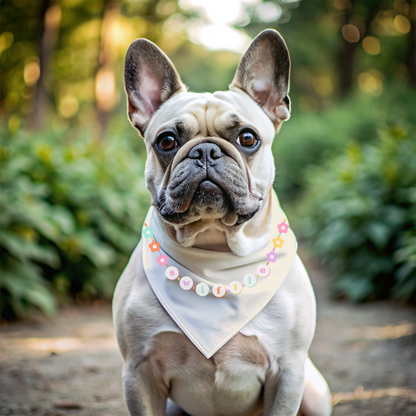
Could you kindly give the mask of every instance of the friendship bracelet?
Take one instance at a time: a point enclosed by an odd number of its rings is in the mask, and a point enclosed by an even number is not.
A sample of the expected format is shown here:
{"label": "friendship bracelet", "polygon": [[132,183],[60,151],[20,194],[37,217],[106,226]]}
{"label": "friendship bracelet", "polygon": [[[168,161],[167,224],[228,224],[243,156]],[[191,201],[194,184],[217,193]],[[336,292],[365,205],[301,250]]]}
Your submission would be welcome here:
{"label": "friendship bracelet", "polygon": [[246,274],[243,278],[243,283],[236,281],[232,281],[227,288],[224,284],[216,284],[211,288],[205,283],[200,283],[195,287],[192,277],[187,276],[179,277],[179,270],[174,266],[169,266],[167,256],[160,252],[161,244],[157,242],[153,237],[153,229],[148,226],[145,222],[142,233],[145,238],[150,238],[152,241],[148,246],[153,253],[160,253],[156,260],[160,266],[166,266],[165,275],[167,279],[179,281],[180,287],[184,290],[195,290],[199,296],[204,297],[211,293],[216,297],[221,298],[228,292],[237,295],[241,293],[244,287],[255,287],[258,277],[265,278],[270,274],[269,262],[275,263],[278,257],[274,249],[283,247],[284,241],[280,234],[287,233],[289,227],[285,220],[277,225],[279,233],[277,237],[272,240],[274,248],[266,255],[268,261],[266,264],[262,264],[257,267],[257,274]]}

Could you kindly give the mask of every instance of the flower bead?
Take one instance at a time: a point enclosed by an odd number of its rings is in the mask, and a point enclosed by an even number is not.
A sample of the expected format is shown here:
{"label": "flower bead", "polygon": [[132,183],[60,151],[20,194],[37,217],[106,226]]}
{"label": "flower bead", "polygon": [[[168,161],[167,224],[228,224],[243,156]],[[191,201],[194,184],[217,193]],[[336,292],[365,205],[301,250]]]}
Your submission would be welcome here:
{"label": "flower bead", "polygon": [[275,252],[275,251],[272,250],[272,251],[266,254],[267,258],[269,262],[276,262],[278,256]]}
{"label": "flower bead", "polygon": [[153,241],[151,242],[153,243],[149,244],[149,248],[150,248],[152,252],[155,252],[159,251],[160,247],[160,243],[155,242],[157,241]]}
{"label": "flower bead", "polygon": [[284,241],[281,237],[276,237],[278,238],[273,239],[273,244],[275,248],[282,248]]}
{"label": "flower bead", "polygon": [[142,232],[144,237],[148,238],[152,238],[153,236],[153,229],[149,227],[145,227]]}
{"label": "flower bead", "polygon": [[168,259],[168,257],[162,254],[160,254],[158,258],[156,260],[160,266],[167,265]]}
{"label": "flower bead", "polygon": [[287,233],[287,232],[289,228],[288,224],[284,221],[279,224],[278,225],[277,227],[279,231],[279,233]]}

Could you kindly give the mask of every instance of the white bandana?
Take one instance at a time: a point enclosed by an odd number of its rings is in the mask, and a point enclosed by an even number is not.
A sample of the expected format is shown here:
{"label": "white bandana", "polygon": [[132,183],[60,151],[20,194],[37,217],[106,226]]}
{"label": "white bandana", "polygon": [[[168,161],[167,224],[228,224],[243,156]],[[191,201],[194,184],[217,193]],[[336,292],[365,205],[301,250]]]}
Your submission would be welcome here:
{"label": "white bandana", "polygon": [[[202,353],[208,359],[215,353],[263,309],[279,289],[291,267],[297,250],[297,243],[295,235],[289,227],[285,215],[280,206],[276,195],[272,191],[272,208],[273,222],[267,243],[260,249],[247,256],[240,257],[230,252],[218,252],[194,248],[185,248],[171,240],[167,234],[153,207],[150,208],[145,220],[146,227],[143,232],[142,247],[143,266],[148,282],[162,306],[183,332]],[[215,285],[224,285],[228,291],[220,299],[209,293],[205,296],[199,296],[194,288],[200,283],[206,283],[212,292]],[[179,272],[179,278],[187,276],[181,284],[181,280],[169,280],[165,274],[167,269],[166,265],[175,267]],[[239,291],[241,287],[230,282],[240,282],[242,289],[239,294],[233,294],[232,290]],[[267,262],[271,273],[264,279],[261,275],[267,274]],[[154,242],[160,243],[160,249],[155,247]],[[221,289],[216,286],[215,292],[221,293]],[[256,281],[255,285],[251,287],[243,284],[251,285]],[[203,295],[208,287],[204,286]],[[152,233],[154,240],[149,237]]]}

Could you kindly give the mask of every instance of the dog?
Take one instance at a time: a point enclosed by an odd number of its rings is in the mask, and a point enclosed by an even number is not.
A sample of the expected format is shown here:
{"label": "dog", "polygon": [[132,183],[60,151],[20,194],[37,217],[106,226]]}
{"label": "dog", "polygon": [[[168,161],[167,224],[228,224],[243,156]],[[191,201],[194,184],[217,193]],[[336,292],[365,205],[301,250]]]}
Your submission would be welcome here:
{"label": "dog", "polygon": [[[156,45],[145,39],[138,39],[130,45],[125,58],[125,86],[128,102],[128,118],[146,142],[147,158],[145,171],[146,187],[150,192],[155,221],[166,231],[167,239],[186,253],[198,253],[244,259],[263,247],[271,230],[271,199],[275,170],[271,148],[272,142],[282,123],[290,117],[289,83],[290,61],[288,49],[281,35],[269,28],[255,38],[242,58],[228,92],[189,93],[170,60]],[[269,415],[292,416],[299,414],[310,416],[326,416],[331,414],[330,394],[327,383],[308,357],[308,350],[313,338],[316,318],[315,298],[309,277],[299,257],[295,255],[289,271],[281,286],[262,310],[238,331],[211,356],[204,356],[176,324],[158,299],[145,274],[143,252],[138,248],[134,252],[116,287],[113,302],[113,315],[117,338],[124,361],[122,376],[124,395],[130,415],[190,414],[196,416],[231,415]],[[196,307],[188,313],[192,315],[205,300],[189,292]]]}

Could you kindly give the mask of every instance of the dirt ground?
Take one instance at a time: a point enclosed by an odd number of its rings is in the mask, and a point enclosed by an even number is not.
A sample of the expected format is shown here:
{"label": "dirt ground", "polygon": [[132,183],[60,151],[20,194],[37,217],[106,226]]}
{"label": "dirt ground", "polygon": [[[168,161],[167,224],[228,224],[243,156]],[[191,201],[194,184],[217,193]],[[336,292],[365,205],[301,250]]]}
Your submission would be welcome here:
{"label": "dirt ground", "polygon": [[[128,416],[122,395],[121,372],[122,361],[114,335],[109,304],[94,307],[65,309],[53,322],[21,323],[2,325],[0,344],[0,415],[61,416],[67,415],[88,416]],[[351,305],[345,302],[330,300],[328,296],[328,281],[320,269],[310,261],[305,261],[316,292],[318,303],[318,318],[316,335],[310,351],[311,358],[327,380],[333,394],[334,416],[416,415],[416,378],[415,309],[384,302],[361,305]]]}

